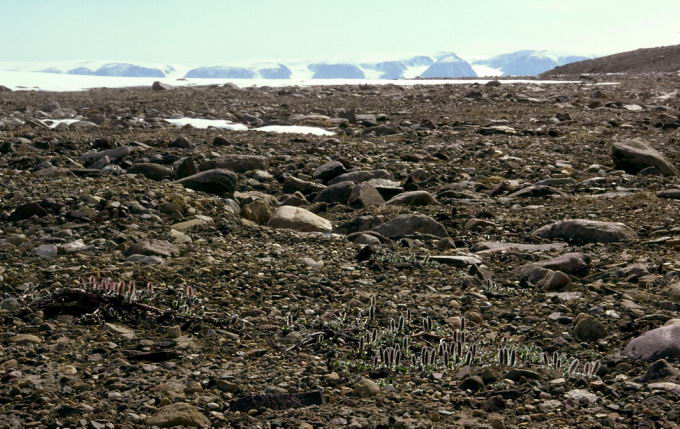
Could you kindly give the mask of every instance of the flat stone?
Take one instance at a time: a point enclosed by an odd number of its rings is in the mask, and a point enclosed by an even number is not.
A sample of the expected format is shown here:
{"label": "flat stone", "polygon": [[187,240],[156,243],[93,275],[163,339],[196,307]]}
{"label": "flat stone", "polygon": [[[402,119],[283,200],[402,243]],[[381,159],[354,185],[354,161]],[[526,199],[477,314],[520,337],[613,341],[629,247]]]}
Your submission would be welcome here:
{"label": "flat stone", "polygon": [[101,159],[106,157],[111,161],[126,157],[132,153],[132,148],[128,146],[122,146],[118,147],[101,151],[88,152],[80,156],[80,161],[86,164],[93,164]]}
{"label": "flat stone", "polygon": [[269,166],[269,160],[266,156],[256,155],[227,154],[229,155],[223,155],[216,159],[203,162],[200,167],[201,170],[220,169],[227,169],[237,173],[243,173],[255,170],[268,170]]}
{"label": "flat stone", "polygon": [[172,228],[178,231],[183,232],[189,231],[197,228],[203,226],[208,225],[214,223],[214,220],[210,217],[201,215],[197,215],[192,219],[183,222],[177,223],[172,225]]}
{"label": "flat stone", "polygon": [[162,257],[145,255],[134,254],[127,257],[126,260],[127,262],[143,264],[148,265],[162,265],[166,262]]}
{"label": "flat stone", "polygon": [[578,219],[574,219],[556,222],[542,227],[532,233],[539,237],[550,239],[559,238],[571,243],[579,244],[594,243],[604,243],[635,240],[637,239],[637,234],[623,223],[615,222],[606,222]]}
{"label": "flat stone", "polygon": [[568,245],[565,243],[537,244],[510,243],[498,242],[481,242],[473,245],[471,250],[479,254],[490,254],[500,252],[507,252],[509,251],[523,253],[546,252],[563,249]]}
{"label": "flat stone", "polygon": [[58,248],[56,245],[48,244],[38,246],[33,249],[33,253],[39,256],[46,258],[55,258],[58,254]]}
{"label": "flat stone", "polygon": [[404,214],[397,217],[374,228],[374,231],[388,238],[401,237],[411,235],[418,233],[431,235],[439,237],[448,237],[448,234],[444,226],[430,217],[423,215]]}
{"label": "flat stone", "polygon": [[429,261],[440,263],[446,265],[457,267],[466,267],[472,265],[481,265],[483,261],[473,256],[446,256],[431,256]]}
{"label": "flat stone", "polygon": [[133,174],[140,174],[149,179],[157,181],[173,178],[174,174],[173,170],[158,164],[150,163],[137,163],[139,164],[134,164],[129,168],[128,168],[127,172]]}
{"label": "flat stone", "polygon": [[317,183],[300,179],[290,175],[285,179],[282,189],[284,193],[292,193],[299,192],[304,195],[308,195],[319,192],[326,188],[324,185]]}
{"label": "flat stone", "polygon": [[418,206],[435,205],[439,202],[429,192],[425,191],[411,191],[409,192],[405,192],[397,195],[385,203],[387,205],[399,205]]}
{"label": "flat stone", "polygon": [[666,189],[668,190],[664,190],[657,192],[657,196],[660,198],[675,199],[680,199],[680,189]]}
{"label": "flat stone", "polygon": [[680,394],[680,384],[678,384],[670,382],[659,382],[657,383],[652,383],[648,384],[648,388],[652,389],[669,391],[678,394]]}
{"label": "flat stone", "polygon": [[130,340],[135,338],[135,330],[119,325],[111,323],[104,323],[104,329],[109,332],[113,333],[125,339],[129,339]]}
{"label": "flat stone", "polygon": [[175,247],[165,240],[151,239],[147,239],[136,243],[124,251],[124,255],[128,256],[136,254],[138,255],[157,256],[168,257],[172,256],[175,251]]}
{"label": "flat stone", "polygon": [[374,179],[383,179],[394,180],[394,177],[388,171],[384,170],[373,170],[369,171],[357,171],[345,173],[338,176],[329,181],[328,184],[331,185],[344,181],[350,181],[356,183],[356,184],[368,181]]}
{"label": "flat stone", "polygon": [[10,342],[17,344],[25,345],[30,344],[38,344],[42,343],[42,339],[36,335],[30,334],[19,334],[10,338]]}

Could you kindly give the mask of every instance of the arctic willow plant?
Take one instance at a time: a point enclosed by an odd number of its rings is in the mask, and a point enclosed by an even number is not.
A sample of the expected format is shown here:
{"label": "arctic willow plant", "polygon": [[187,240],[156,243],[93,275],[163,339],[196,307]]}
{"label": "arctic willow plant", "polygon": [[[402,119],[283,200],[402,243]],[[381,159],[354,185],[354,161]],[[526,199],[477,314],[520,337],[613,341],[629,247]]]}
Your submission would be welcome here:
{"label": "arctic willow plant", "polygon": [[[368,308],[360,314],[350,326],[358,333],[357,341],[358,345],[347,362],[349,365],[389,371],[413,371],[444,372],[465,366],[496,366],[512,368],[541,368],[571,377],[595,377],[599,367],[599,361],[592,361],[581,364],[578,359],[569,360],[566,356],[558,353],[549,354],[534,345],[516,343],[507,338],[491,340],[482,331],[474,327],[470,327],[465,318],[461,316],[459,328],[451,330],[444,326],[439,326],[429,315],[419,318],[414,318],[412,309],[408,309],[397,317],[380,320],[377,298],[373,296],[370,300]],[[293,322],[289,318],[288,325]]]}
{"label": "arctic willow plant", "polygon": [[[110,277],[101,279],[91,275],[90,277],[81,279],[79,287],[87,291],[105,297],[115,297],[121,299],[126,303],[137,303],[149,305],[161,304],[161,296],[154,287],[153,282],[147,282],[144,288],[138,289],[134,280],[131,280],[127,282],[114,280]],[[174,310],[184,313],[189,313],[193,310],[196,299],[194,288],[188,284],[183,290],[178,293],[176,298],[170,301],[167,305]]]}

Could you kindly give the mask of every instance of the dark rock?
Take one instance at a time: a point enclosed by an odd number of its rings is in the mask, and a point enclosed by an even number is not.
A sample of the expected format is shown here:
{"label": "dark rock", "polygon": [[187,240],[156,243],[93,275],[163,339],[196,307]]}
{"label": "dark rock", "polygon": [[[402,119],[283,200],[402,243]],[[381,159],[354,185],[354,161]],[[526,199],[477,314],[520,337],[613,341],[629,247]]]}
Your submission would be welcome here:
{"label": "dark rock", "polygon": [[668,190],[664,190],[657,192],[657,196],[660,198],[676,199],[680,199],[680,189],[666,189]]}
{"label": "dark rock", "polygon": [[10,215],[7,220],[10,222],[14,222],[23,220],[31,218],[33,216],[42,217],[48,214],[47,210],[37,203],[28,203],[23,205],[16,208]]}
{"label": "dark rock", "polygon": [[322,181],[323,183],[327,183],[331,180],[340,175],[344,174],[346,171],[345,166],[341,162],[337,161],[330,161],[318,167],[313,173],[313,177],[318,179]]}
{"label": "dark rock", "polygon": [[400,132],[396,126],[392,125],[388,125],[380,125],[368,128],[364,132],[364,134],[374,133],[377,136],[383,136],[397,134]]}
{"label": "dark rock", "polygon": [[654,381],[665,378],[678,375],[678,370],[674,368],[664,359],[660,359],[651,364],[642,379],[643,382],[649,382]]}
{"label": "dark rock", "polygon": [[168,84],[160,82],[161,81],[154,81],[152,85],[152,90],[156,91],[169,90],[174,88],[174,87]]}
{"label": "dark rock", "polygon": [[311,391],[297,394],[272,394],[245,396],[232,401],[230,407],[231,411],[239,411],[244,412],[253,409],[267,408],[275,410],[281,410],[305,407],[315,405],[322,405],[327,401],[321,391]]}
{"label": "dark rock", "polygon": [[315,203],[323,202],[330,203],[347,204],[351,194],[356,186],[354,182],[347,181],[343,182],[339,182],[324,189],[319,192],[314,200]]}
{"label": "dark rock", "polygon": [[612,149],[612,157],[616,168],[621,169],[630,174],[636,174],[649,167],[653,167],[661,174],[665,176],[674,176],[678,175],[678,171],[663,155],[647,144],[638,139],[622,142],[614,143]]}
{"label": "dark rock", "polygon": [[376,216],[361,216],[356,218],[337,227],[335,231],[338,233],[348,235],[353,233],[367,231],[378,225],[382,223],[380,218]]}
{"label": "dark rock", "polygon": [[461,268],[462,267],[467,267],[473,265],[481,265],[482,261],[476,257],[470,256],[450,256],[446,255],[444,256],[431,256],[430,261],[442,264]]}
{"label": "dark rock", "polygon": [[460,383],[460,388],[464,390],[468,390],[472,392],[476,392],[484,389],[485,385],[481,377],[477,376],[469,376]]}
{"label": "dark rock", "polygon": [[195,147],[192,143],[187,137],[183,136],[178,136],[170,145],[170,147],[175,148],[180,148],[189,149]]}
{"label": "dark rock", "polygon": [[579,319],[574,327],[573,333],[575,338],[581,341],[591,342],[606,337],[606,331],[604,325],[592,316],[586,316]]}
{"label": "dark rock", "polygon": [[378,207],[386,203],[380,193],[371,185],[367,183],[361,183],[353,188],[348,200],[348,204],[353,208],[358,209],[372,207]]}
{"label": "dark rock", "polygon": [[197,169],[195,161],[190,157],[182,159],[177,167],[176,175],[177,179],[181,179],[198,173],[198,169]]}
{"label": "dark rock", "polygon": [[185,187],[196,191],[200,191],[221,196],[229,196],[233,194],[236,188],[238,178],[236,174],[228,170],[216,169],[203,171],[191,176],[180,179],[177,182]]}

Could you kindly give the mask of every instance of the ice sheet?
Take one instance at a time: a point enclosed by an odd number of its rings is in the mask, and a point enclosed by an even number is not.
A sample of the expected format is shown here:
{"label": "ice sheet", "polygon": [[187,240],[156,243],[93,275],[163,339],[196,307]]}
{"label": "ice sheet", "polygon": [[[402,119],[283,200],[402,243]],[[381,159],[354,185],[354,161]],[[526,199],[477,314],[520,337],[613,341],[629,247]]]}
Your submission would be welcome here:
{"label": "ice sheet", "polygon": [[[70,91],[76,91],[99,88],[142,87],[149,88],[159,78],[142,78],[74,75],[49,73],[18,71],[6,71],[0,70],[0,84],[15,90]],[[231,79],[196,79],[174,80],[165,78],[160,81],[177,86],[191,86],[233,83],[241,87],[266,86],[275,87],[298,86],[335,85],[376,85],[395,84],[404,86],[425,85],[462,84],[487,83],[490,79],[412,79],[396,80],[378,79],[374,80],[368,79]],[[521,83],[548,84],[581,83],[577,81],[562,81],[510,79],[500,81],[505,84]]]}

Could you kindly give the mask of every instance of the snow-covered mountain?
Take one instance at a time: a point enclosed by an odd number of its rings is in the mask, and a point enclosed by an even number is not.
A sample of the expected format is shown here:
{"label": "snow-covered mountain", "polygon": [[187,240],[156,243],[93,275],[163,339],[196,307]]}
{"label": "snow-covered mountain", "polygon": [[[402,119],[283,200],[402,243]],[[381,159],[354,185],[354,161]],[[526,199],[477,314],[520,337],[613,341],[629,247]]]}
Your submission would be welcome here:
{"label": "snow-covered mountain", "polygon": [[589,59],[589,57],[568,55],[562,56],[545,51],[527,50],[523,50],[515,52],[496,56],[487,59],[474,61],[474,65],[486,66],[499,71],[504,75],[509,76],[534,76],[559,66],[578,61]]}
{"label": "snow-covered mountain", "polygon": [[582,60],[588,58],[579,56],[561,56],[542,51],[525,50],[469,62],[452,52],[443,52],[433,55],[419,55],[398,59],[372,57],[358,62],[334,59],[326,61],[310,60],[300,60],[273,62],[252,61],[234,62],[224,64],[191,66],[174,64],[154,64],[137,62],[76,61],[68,62],[15,63],[0,62],[0,70],[13,71],[25,71],[94,76],[123,77],[145,77],[175,79],[185,78],[268,79],[397,79],[483,77],[490,76],[537,75],[560,65]]}
{"label": "snow-covered mountain", "polygon": [[459,77],[477,77],[477,75],[469,63],[452,53],[442,56],[435,62],[428,67],[420,76],[424,78]]}

